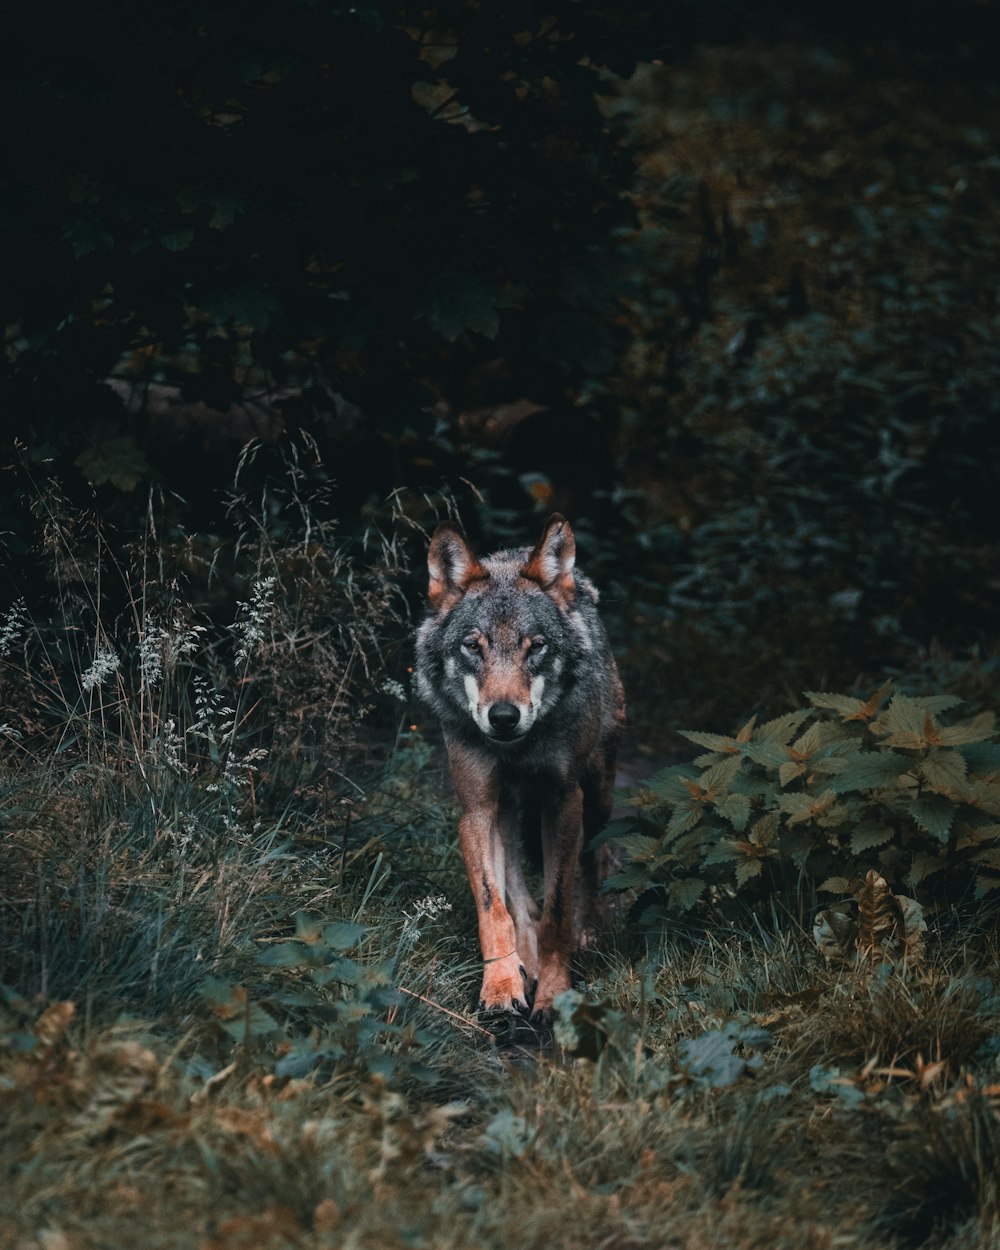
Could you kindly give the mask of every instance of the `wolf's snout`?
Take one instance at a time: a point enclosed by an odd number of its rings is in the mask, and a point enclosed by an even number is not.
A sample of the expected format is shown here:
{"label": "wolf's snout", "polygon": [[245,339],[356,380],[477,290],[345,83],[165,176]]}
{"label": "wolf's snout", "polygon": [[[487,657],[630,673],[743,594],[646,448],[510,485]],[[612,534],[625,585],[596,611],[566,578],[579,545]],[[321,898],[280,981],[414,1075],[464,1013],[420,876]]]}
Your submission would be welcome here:
{"label": "wolf's snout", "polygon": [[488,710],[488,719],[493,729],[500,733],[510,733],[516,728],[520,718],[520,712],[517,706],[509,702],[499,702],[493,704]]}

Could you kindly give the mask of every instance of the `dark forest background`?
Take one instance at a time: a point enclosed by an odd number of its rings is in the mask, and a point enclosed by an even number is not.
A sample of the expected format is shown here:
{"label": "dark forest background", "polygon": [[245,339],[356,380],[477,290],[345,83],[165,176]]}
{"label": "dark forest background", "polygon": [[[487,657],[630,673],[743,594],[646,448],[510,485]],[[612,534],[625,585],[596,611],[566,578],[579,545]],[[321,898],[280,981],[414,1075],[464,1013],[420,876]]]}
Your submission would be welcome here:
{"label": "dark forest background", "polygon": [[[656,738],[680,718],[728,725],[747,710],[784,706],[801,691],[916,670],[962,688],[991,683],[998,618],[998,190],[1000,103],[989,38],[995,6],[910,1],[817,11],[774,4],[454,3],[108,4],[75,8],[45,1],[3,16],[0,318],[5,328],[3,533],[12,592],[40,602],[38,484],[54,477],[66,501],[100,516],[103,543],[129,543],[154,514],[159,537],[196,542],[203,564],[224,570],[242,511],[231,486],[245,445],[239,497],[271,488],[274,525],[285,524],[280,483],[291,454],[347,542],[404,513],[424,532],[452,505],[477,542],[526,541],[554,508],[573,519],[584,564],[600,584],[640,731]],[[219,577],[205,605],[219,614],[247,588]],[[423,534],[410,526],[407,591],[416,599]]]}

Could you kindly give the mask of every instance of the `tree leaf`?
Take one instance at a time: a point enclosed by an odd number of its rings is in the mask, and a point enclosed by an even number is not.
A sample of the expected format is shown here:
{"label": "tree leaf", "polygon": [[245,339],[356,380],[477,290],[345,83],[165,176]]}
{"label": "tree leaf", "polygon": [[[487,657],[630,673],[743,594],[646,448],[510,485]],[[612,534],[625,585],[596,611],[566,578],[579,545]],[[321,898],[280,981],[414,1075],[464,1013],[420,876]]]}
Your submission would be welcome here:
{"label": "tree leaf", "polygon": [[414,316],[426,322],[429,327],[453,343],[463,332],[470,331],[480,334],[489,339],[494,339],[500,328],[499,310],[510,303],[493,284],[472,275],[452,272],[444,272],[434,277],[417,303]]}
{"label": "tree leaf", "polygon": [[151,467],[145,455],[132,438],[127,436],[116,436],[87,447],[78,454],[74,462],[92,485],[112,484],[124,492],[131,492],[150,471]]}

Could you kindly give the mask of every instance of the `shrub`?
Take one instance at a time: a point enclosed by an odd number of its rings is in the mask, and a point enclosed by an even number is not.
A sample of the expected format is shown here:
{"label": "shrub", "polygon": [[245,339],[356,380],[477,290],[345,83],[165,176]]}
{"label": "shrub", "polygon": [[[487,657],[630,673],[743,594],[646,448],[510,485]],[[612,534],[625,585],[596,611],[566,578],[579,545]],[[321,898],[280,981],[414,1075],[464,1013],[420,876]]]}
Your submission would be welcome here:
{"label": "shrub", "polygon": [[694,760],[664,769],[639,792],[635,815],[609,830],[628,858],[608,887],[648,891],[645,919],[653,919],[663,908],[686,911],[703,899],[742,890],[764,896],[781,886],[807,886],[835,893],[853,892],[867,871],[875,867],[888,884],[937,902],[958,900],[970,890],[980,899],[1000,885],[1000,747],[993,739],[994,714],[989,711],[951,724],[943,716],[960,702],[950,695],[911,697],[882,688],[866,699],[827,693],[806,693],[810,704],[758,726],[754,717],[734,736],[688,731],[684,736],[706,750]]}

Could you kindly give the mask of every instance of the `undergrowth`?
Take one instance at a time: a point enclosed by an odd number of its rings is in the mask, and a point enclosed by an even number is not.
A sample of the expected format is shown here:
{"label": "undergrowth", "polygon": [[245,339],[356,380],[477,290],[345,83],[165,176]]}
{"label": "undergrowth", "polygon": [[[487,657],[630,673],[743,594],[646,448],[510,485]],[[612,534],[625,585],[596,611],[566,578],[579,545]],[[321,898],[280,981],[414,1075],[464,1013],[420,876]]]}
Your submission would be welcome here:
{"label": "undergrowth", "polygon": [[[404,712],[406,622],[397,596],[407,548],[389,532],[354,550],[323,529],[302,495],[274,511],[249,509],[241,542],[211,549],[157,533],[153,512],[143,541],[129,554],[47,495],[43,507],[53,598],[12,608],[0,630],[5,695],[0,773],[0,1249],[15,1250],[338,1248],[597,1247],[986,1247],[996,1243],[1000,992],[995,916],[988,908],[930,916],[919,959],[834,961],[815,945],[800,894],[775,890],[755,904],[671,914],[642,937],[622,906],[597,949],[581,954],[550,1045],[535,1049],[493,1036],[471,1010],[480,975],[473,916],[437,755]],[[213,579],[225,561],[232,605]]]}

